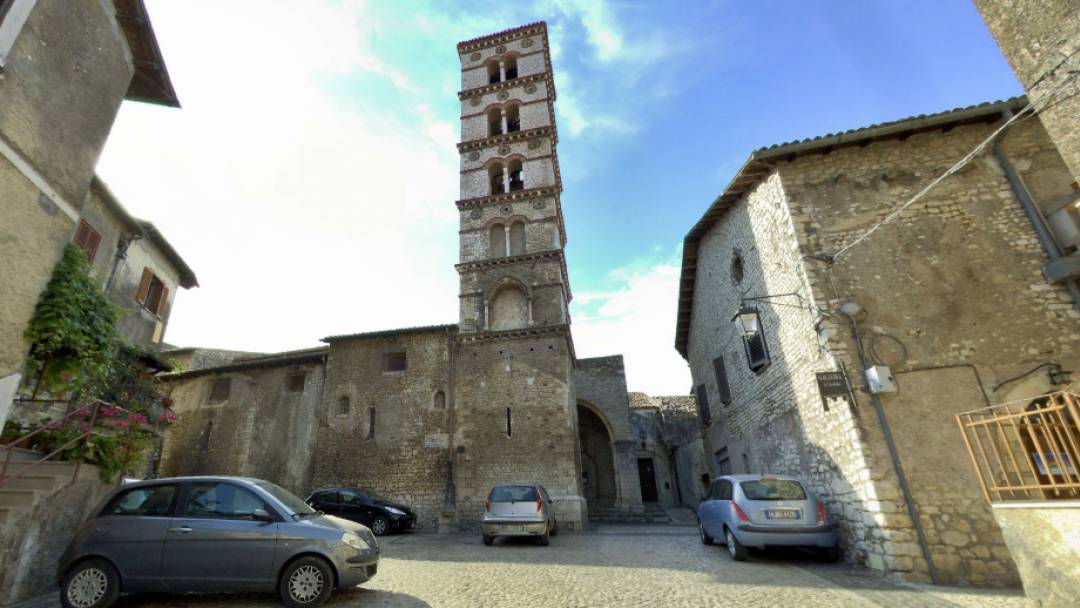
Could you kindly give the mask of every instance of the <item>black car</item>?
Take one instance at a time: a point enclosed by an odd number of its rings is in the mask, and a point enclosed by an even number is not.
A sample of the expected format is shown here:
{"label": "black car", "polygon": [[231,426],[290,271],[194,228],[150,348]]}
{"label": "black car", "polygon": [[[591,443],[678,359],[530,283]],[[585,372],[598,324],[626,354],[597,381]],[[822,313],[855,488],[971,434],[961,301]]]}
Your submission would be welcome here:
{"label": "black car", "polygon": [[305,501],[314,508],[325,513],[363,524],[369,527],[373,533],[380,536],[388,533],[415,529],[417,517],[414,511],[407,506],[386,501],[374,496],[363,490],[354,488],[324,488],[316,491]]}

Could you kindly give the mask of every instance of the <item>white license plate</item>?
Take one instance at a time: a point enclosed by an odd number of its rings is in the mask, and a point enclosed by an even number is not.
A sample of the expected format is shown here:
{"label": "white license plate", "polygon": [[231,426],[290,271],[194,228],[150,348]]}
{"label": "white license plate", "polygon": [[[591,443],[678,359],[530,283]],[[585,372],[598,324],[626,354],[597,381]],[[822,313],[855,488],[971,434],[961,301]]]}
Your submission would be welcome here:
{"label": "white license plate", "polygon": [[503,525],[501,529],[502,532],[525,532],[525,525]]}
{"label": "white license plate", "polygon": [[768,519],[796,520],[800,518],[800,513],[796,510],[766,510],[765,512],[767,520]]}

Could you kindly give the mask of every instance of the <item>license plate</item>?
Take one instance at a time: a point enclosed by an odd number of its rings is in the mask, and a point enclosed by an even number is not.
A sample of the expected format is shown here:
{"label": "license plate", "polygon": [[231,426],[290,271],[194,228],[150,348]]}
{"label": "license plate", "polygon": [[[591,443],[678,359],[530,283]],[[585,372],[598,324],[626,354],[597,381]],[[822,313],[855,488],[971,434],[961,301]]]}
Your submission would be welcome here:
{"label": "license plate", "polygon": [[524,525],[505,525],[501,527],[503,532],[524,532],[525,528]]}
{"label": "license plate", "polygon": [[765,512],[767,520],[768,519],[796,520],[800,518],[800,512],[796,510],[766,510]]}

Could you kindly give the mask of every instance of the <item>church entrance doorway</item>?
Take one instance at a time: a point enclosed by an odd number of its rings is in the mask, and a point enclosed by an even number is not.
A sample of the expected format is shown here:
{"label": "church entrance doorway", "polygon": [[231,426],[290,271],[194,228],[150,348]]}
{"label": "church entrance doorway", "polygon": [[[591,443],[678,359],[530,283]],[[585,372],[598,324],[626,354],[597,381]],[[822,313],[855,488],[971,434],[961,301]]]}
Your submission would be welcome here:
{"label": "church entrance doorway", "polygon": [[582,480],[585,497],[590,506],[613,506],[617,498],[615,478],[615,466],[611,436],[606,423],[591,407],[578,404],[578,423],[581,452]]}
{"label": "church entrance doorway", "polygon": [[658,502],[659,500],[657,489],[654,462],[652,458],[638,458],[638,466],[639,476],[642,498],[642,502]]}

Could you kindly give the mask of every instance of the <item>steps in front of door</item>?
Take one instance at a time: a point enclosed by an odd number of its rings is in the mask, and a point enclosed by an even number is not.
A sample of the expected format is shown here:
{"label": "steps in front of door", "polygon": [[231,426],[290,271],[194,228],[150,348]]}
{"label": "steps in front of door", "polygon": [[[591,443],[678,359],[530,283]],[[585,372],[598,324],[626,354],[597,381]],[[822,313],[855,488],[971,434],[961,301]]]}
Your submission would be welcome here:
{"label": "steps in front of door", "polygon": [[666,510],[660,505],[653,503],[645,503],[643,511],[634,511],[610,507],[589,507],[589,522],[596,524],[649,524],[670,523],[671,519]]}

